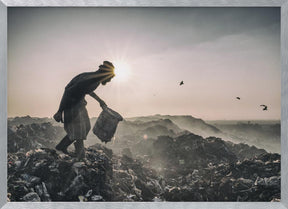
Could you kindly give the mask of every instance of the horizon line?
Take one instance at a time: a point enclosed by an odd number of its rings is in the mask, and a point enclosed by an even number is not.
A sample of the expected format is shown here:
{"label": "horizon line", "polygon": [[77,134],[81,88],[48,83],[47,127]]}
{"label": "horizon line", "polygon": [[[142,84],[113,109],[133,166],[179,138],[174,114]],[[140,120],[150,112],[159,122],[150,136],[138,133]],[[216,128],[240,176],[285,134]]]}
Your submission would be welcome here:
{"label": "horizon line", "polygon": [[[156,114],[152,115],[144,115],[140,116],[122,117],[128,119],[143,117],[147,117],[162,116],[183,116],[181,117],[189,116],[196,119],[200,119],[204,121],[281,121],[281,118],[275,119],[240,119],[208,119],[198,118],[191,115],[185,115],[181,114],[177,115],[161,114]],[[20,118],[28,117],[33,118],[37,118],[41,119],[46,118],[53,119],[53,117],[49,116],[39,117],[41,116],[35,116],[25,115],[23,116],[8,116],[7,119],[12,119],[17,117]],[[98,118],[97,116],[92,116],[94,117],[89,117],[89,119]]]}

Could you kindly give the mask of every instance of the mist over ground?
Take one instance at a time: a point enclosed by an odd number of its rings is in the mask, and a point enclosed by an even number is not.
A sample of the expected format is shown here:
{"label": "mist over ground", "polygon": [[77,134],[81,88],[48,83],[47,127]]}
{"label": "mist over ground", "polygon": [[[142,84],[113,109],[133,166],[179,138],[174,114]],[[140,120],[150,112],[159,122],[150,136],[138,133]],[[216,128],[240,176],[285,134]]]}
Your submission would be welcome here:
{"label": "mist over ground", "polygon": [[[281,180],[280,157],[280,121],[205,121],[189,116],[154,115],[150,116],[129,118],[119,123],[118,128],[111,142],[102,143],[91,131],[85,143],[86,159],[79,162],[73,156],[74,148],[70,145],[69,156],[55,150],[56,144],[66,135],[62,124],[54,122],[51,118],[33,118],[29,116],[8,118],[8,201],[15,201],[280,201],[280,184]],[[96,118],[91,118],[92,128],[96,121]]]}
{"label": "mist over ground", "polygon": [[[186,116],[158,115],[151,116],[147,116],[126,118],[121,122],[119,124],[112,142],[106,145],[113,149],[119,150],[122,143],[126,144],[128,139],[133,139],[134,143],[149,138],[157,139],[158,136],[165,135],[172,136],[181,135],[181,133],[190,132],[194,134],[199,135],[205,138],[211,136],[218,137],[226,141],[230,141],[234,143],[242,143],[264,149],[269,152],[273,152],[280,153],[281,149],[281,124],[280,120],[210,120],[204,121],[204,120],[187,115]],[[57,126],[63,127],[63,125],[54,121],[54,119],[48,117],[44,118],[26,116],[24,117],[12,117],[8,119],[8,127],[14,127],[21,125],[33,124],[50,123],[54,126],[59,127]],[[85,142],[86,146],[89,146],[101,142],[94,134],[91,130]],[[90,119],[92,128],[97,119],[95,117]],[[56,141],[61,139],[65,134],[64,132],[54,140]],[[116,142],[117,146],[113,146]]]}

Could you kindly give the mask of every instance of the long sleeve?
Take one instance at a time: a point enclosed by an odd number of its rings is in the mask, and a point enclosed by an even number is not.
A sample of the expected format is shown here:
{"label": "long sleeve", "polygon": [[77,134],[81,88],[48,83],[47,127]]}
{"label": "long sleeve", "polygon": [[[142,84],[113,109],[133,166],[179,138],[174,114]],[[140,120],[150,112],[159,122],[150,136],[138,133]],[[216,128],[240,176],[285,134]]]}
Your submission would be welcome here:
{"label": "long sleeve", "polygon": [[88,94],[93,91],[97,88],[99,84],[99,79],[100,81],[103,76],[104,75],[99,75],[99,73],[93,72],[87,72],[78,75],[71,80],[67,85],[66,87],[59,106],[58,112],[61,112],[66,109],[69,108],[78,102],[85,97],[86,94]]}
{"label": "long sleeve", "polygon": [[[87,94],[95,90],[95,84],[99,83],[99,82],[102,78],[106,76],[107,73],[102,73],[100,74],[96,72],[88,72],[80,74],[79,75],[72,79],[69,83],[65,88],[67,90],[71,90],[69,91],[74,92],[80,94]],[[97,84],[96,87],[98,86]]]}
{"label": "long sleeve", "polygon": [[73,100],[73,97],[69,96],[67,91],[65,90],[60,103],[59,107],[58,112],[63,112],[64,110],[69,108],[76,102],[74,98]]}

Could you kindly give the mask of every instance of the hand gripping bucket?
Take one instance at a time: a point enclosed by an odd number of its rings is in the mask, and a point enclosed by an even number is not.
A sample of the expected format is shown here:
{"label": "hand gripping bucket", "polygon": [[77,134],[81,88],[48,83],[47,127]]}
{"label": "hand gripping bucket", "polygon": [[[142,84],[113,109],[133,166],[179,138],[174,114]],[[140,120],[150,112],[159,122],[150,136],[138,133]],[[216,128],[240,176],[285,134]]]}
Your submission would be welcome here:
{"label": "hand gripping bucket", "polygon": [[118,113],[107,107],[108,108],[104,108],[102,112],[100,114],[93,128],[93,132],[101,141],[106,143],[110,141],[112,141],[111,140],[115,133],[118,123],[123,120],[122,116]]}

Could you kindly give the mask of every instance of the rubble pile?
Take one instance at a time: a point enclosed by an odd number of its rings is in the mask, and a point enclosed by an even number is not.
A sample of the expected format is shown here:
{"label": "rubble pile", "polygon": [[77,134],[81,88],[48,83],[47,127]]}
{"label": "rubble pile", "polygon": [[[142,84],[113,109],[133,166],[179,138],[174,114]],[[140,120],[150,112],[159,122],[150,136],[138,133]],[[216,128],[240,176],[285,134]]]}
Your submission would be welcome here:
{"label": "rubble pile", "polygon": [[22,152],[26,152],[32,149],[37,149],[43,147],[51,147],[49,148],[55,147],[56,142],[60,140],[65,134],[64,130],[60,127],[54,126],[49,122],[43,123],[34,123],[25,125],[21,124],[16,126],[9,126],[7,131],[8,135],[8,153],[14,153],[19,151]]}
{"label": "rubble pile", "polygon": [[110,182],[112,177],[112,162],[111,164],[112,151],[96,145],[87,149],[86,150],[86,160],[82,162],[77,162],[75,158],[65,154],[58,154],[55,150],[42,148],[25,153],[21,152],[8,154],[8,191],[11,201],[95,201],[112,200],[113,193],[110,186]]}
{"label": "rubble pile", "polygon": [[175,138],[165,136],[161,136],[153,142],[151,157],[143,161],[148,164],[164,177],[165,181],[164,192],[161,196],[162,199],[168,201],[271,201],[280,199],[280,155],[268,153],[265,150],[243,144],[238,144],[228,143],[219,138],[211,137],[204,139],[200,136],[189,133]]}
{"label": "rubble pile", "polygon": [[60,154],[54,150],[45,148],[30,151],[26,153],[21,152],[8,154],[8,194],[10,201],[152,201],[157,195],[161,193],[162,189],[158,182],[156,173],[151,169],[143,167],[143,165],[140,161],[133,159],[126,155],[120,156],[114,156],[111,150],[99,144],[97,144],[86,149],[86,159],[79,162],[72,156],[64,154]]}
{"label": "rubble pile", "polygon": [[[210,163],[214,164],[229,163],[233,163],[240,160],[250,159],[257,156],[268,153],[263,149],[258,149],[254,146],[249,146],[245,144],[234,144],[234,143],[225,141],[219,138],[214,137],[202,138],[201,136],[195,135],[191,133],[187,133],[174,138],[167,136],[159,136],[156,140],[150,139],[146,140],[147,146],[143,145],[146,144],[142,141],[140,144],[142,149],[141,154],[151,155],[151,160],[156,167],[160,165],[168,167],[173,167],[177,166],[177,171],[178,173],[180,168],[182,174],[186,172],[190,172],[192,168],[193,169],[197,169],[206,167]],[[147,148],[145,151],[146,146]]]}
{"label": "rubble pile", "polygon": [[[125,147],[120,154],[116,154],[104,145],[96,144],[85,149],[86,157],[83,161],[77,161],[73,154],[67,155],[48,148],[43,148],[45,139],[50,142],[57,132],[53,132],[49,124],[43,129],[43,124],[36,126],[31,124],[11,131],[9,140],[14,140],[19,147],[23,146],[25,149],[16,149],[8,154],[8,196],[11,201],[280,201],[280,184],[281,180],[280,173],[280,155],[268,153],[263,150],[243,144],[234,144],[215,137],[201,138],[203,137],[189,133],[185,133],[174,137],[168,136],[161,136],[156,139],[148,138],[135,143],[131,148]],[[32,139],[30,146],[24,146],[19,142]],[[34,146],[35,141],[39,142],[41,137],[42,147]],[[44,135],[47,128],[49,135]],[[142,151],[135,154],[135,150]],[[37,139],[34,130],[37,130]],[[30,147],[30,151],[24,151]]]}
{"label": "rubble pile", "polygon": [[233,162],[237,161],[237,156],[229,149],[224,141],[218,138],[212,137],[204,139],[200,136],[189,133],[190,134],[185,134],[175,138],[173,138],[166,136],[160,136],[153,144],[153,152],[151,161],[152,161],[155,167],[163,166],[173,168],[178,168],[175,171],[175,175],[181,174],[185,174],[189,173],[192,169],[198,169],[203,167],[207,167],[208,163],[213,163],[218,164],[226,162]]}
{"label": "rubble pile", "polygon": [[194,169],[190,174],[183,176],[179,176],[170,180],[169,185],[165,187],[165,191],[163,196],[166,201],[280,201],[280,185],[281,181],[280,174],[280,155],[276,154],[264,154],[249,160],[239,161],[235,163],[209,164],[206,168],[198,169]]}
{"label": "rubble pile", "polygon": [[264,149],[259,149],[254,146],[250,146],[246,144],[243,143],[235,144],[231,142],[227,141],[225,142],[229,149],[236,155],[239,160],[249,159],[259,155],[267,153]]}
{"label": "rubble pile", "polygon": [[114,194],[114,201],[153,201],[157,196],[161,194],[163,189],[159,183],[159,178],[154,170],[146,167],[138,160],[133,159],[126,155],[121,156],[123,157],[117,157],[114,159],[113,180],[113,186],[112,186]]}

